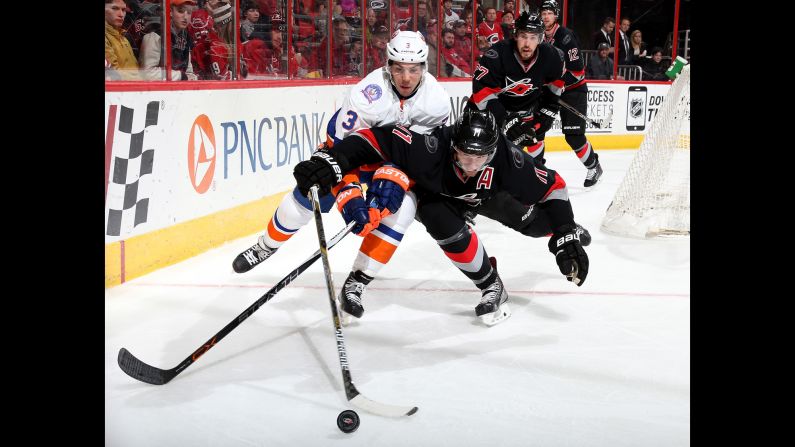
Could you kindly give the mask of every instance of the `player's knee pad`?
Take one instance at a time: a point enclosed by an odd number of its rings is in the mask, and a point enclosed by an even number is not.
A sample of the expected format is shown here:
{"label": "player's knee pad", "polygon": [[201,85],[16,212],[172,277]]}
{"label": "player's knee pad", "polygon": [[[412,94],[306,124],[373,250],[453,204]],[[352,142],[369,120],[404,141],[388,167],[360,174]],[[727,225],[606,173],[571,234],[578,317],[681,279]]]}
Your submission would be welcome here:
{"label": "player's knee pad", "polygon": [[461,229],[456,232],[451,236],[444,238],[437,238],[436,241],[439,246],[446,252],[459,253],[465,251],[469,245],[471,240],[471,232],[469,226],[465,224]]}

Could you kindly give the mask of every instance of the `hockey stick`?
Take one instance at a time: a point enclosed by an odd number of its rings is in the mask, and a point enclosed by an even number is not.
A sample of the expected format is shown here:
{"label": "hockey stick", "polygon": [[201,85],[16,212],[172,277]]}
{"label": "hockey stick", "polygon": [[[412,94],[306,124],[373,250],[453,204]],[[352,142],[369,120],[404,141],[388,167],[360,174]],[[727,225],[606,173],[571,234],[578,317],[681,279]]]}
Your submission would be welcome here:
{"label": "hockey stick", "polygon": [[558,102],[561,106],[565,108],[578,117],[586,121],[592,125],[600,129],[607,127],[612,117],[613,111],[612,106],[607,116],[598,121],[595,121],[591,119],[577,110],[572,106],[564,101],[558,97]]}
{"label": "hockey stick", "polygon": [[353,382],[350,372],[343,334],[336,302],[333,282],[328,259],[328,255],[318,196],[318,185],[313,185],[308,196],[313,205],[314,219],[316,224],[321,254],[332,313],[332,317],[335,330],[337,349],[346,397],[351,404],[363,410],[377,415],[389,417],[397,417],[417,413],[418,407],[408,407],[383,404],[369,399],[360,394]]}
{"label": "hockey stick", "polygon": [[[241,323],[255,312],[264,304],[295,279],[321,256],[319,249],[313,255],[292,271],[249,307],[174,368],[165,370],[147,364],[137,358],[125,348],[121,348],[118,355],[118,364],[123,371],[130,376],[143,382],[158,385],[166,384],[179,374],[220,341]],[[355,222],[351,222],[330,241],[329,249],[338,243],[349,233]]]}

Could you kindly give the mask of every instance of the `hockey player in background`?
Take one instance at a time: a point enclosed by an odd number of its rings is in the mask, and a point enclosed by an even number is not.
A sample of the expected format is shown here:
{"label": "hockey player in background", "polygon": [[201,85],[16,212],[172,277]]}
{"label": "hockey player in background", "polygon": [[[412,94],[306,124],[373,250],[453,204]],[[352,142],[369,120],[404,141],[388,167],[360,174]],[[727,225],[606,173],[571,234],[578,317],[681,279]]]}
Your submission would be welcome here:
{"label": "hockey player in background", "polygon": [[[558,99],[564,85],[565,66],[563,53],[553,46],[542,42],[544,27],[539,17],[524,12],[516,22],[512,37],[495,43],[480,59],[473,77],[473,94],[467,106],[491,111],[511,144],[527,152],[540,164],[544,164],[544,134],[549,130],[560,107]],[[547,235],[537,231],[538,227],[533,220],[546,218],[537,207],[529,207],[505,192],[498,192],[487,200],[477,209],[477,213],[497,221],[527,236],[542,237]],[[590,234],[578,224],[578,228],[583,234],[583,245],[587,246],[591,239]],[[475,212],[471,211],[468,217],[473,218]]]}
{"label": "hockey player in background", "polygon": [[[451,112],[449,95],[425,67],[429,48],[419,32],[397,31],[387,45],[387,65],[374,70],[351,89],[341,106],[331,118],[328,125],[326,146],[334,152],[333,146],[354,131],[371,127],[398,124],[424,135],[446,122]],[[356,221],[353,231],[364,238],[350,274],[341,289],[340,298],[343,322],[350,322],[350,315],[361,317],[363,310],[361,299],[364,289],[378,272],[391,258],[414,217],[416,199],[413,193],[401,194],[401,200],[384,204],[391,213],[383,218],[366,204],[361,185],[401,179],[393,177],[395,172],[376,164],[350,172],[332,193],[321,197],[322,212],[328,212],[336,200],[345,222]],[[312,219],[312,209],[307,197],[296,189],[285,196],[268,223],[266,230],[257,243],[237,256],[233,262],[233,269],[239,273],[248,271],[268,258],[302,227]],[[407,179],[401,190],[408,187]]]}
{"label": "hockey player in background", "polygon": [[[358,130],[334,146],[334,150],[320,150],[309,159],[296,165],[294,172],[299,193],[304,196],[315,183],[323,192],[345,185],[345,176],[370,163],[389,162],[391,171],[401,171],[414,182],[412,190],[416,195],[417,216],[447,256],[481,291],[481,299],[474,311],[486,325],[494,325],[509,317],[511,313],[507,303],[508,295],[497,271],[491,264],[483,244],[466,223],[465,214],[496,193],[504,192],[516,198],[523,204],[540,208],[547,219],[534,219],[535,225],[546,226],[536,231],[553,234],[548,246],[563,274],[578,286],[582,285],[588,274],[589,262],[581,241],[582,233],[575,222],[565,183],[559,175],[517,148],[509,148],[501,137],[495,118],[490,112],[466,108],[453,127],[438,127],[429,135],[423,135],[399,125]],[[402,176],[392,176],[384,182],[374,184],[368,195],[375,207],[396,200],[407,187],[395,180]]]}
{"label": "hockey player in background", "polygon": [[[574,33],[556,22],[561,11],[556,0],[545,0],[540,7],[541,19],[544,25],[544,42],[552,45],[561,50],[564,57],[566,72],[563,77],[565,83],[563,92],[560,98],[584,115],[587,115],[587,97],[588,89],[585,77],[585,66],[583,57],[579,49],[579,43]],[[563,133],[567,143],[576,154],[587,170],[584,184],[586,188],[594,186],[598,181],[603,172],[598,159],[598,155],[591,144],[585,136],[586,125],[585,120],[575,115],[564,107],[560,112]]]}

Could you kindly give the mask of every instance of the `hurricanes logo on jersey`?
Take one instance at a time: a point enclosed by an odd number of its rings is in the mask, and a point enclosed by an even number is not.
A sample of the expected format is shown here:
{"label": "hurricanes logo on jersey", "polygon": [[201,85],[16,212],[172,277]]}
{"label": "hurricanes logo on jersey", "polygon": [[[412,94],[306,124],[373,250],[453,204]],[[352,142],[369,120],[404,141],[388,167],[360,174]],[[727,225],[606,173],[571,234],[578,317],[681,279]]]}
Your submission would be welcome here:
{"label": "hurricanes logo on jersey", "polygon": [[524,96],[535,90],[531,79],[525,78],[515,81],[510,78],[506,76],[506,86],[503,90],[505,94],[512,96]]}

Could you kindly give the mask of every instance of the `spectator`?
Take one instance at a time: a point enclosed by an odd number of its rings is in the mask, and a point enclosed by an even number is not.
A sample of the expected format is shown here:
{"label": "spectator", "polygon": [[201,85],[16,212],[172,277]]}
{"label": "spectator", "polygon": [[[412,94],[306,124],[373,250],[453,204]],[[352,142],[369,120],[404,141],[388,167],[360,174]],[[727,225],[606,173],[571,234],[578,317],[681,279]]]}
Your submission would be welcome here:
{"label": "spectator", "polygon": [[417,31],[427,38],[427,30],[429,20],[435,19],[435,15],[434,15],[430,6],[427,2],[429,0],[418,0],[417,5]]}
{"label": "spectator", "polygon": [[361,37],[354,34],[352,34],[352,39],[347,51],[348,63],[347,65],[349,70],[346,74],[350,76],[363,77],[363,45]]}
{"label": "spectator", "polygon": [[194,44],[191,54],[191,62],[193,66],[193,70],[199,80],[232,80],[232,72],[229,65],[230,56],[228,48],[215,31],[213,20],[209,13],[204,8],[192,12],[188,29],[188,33]]}
{"label": "spectator", "polygon": [[314,17],[316,33],[318,39],[323,39],[327,36],[328,22],[328,13],[324,0],[317,0],[315,7],[315,17]]}
{"label": "spectator", "polygon": [[514,24],[514,13],[510,11],[503,11],[501,18],[501,27],[503,31],[503,36],[511,36],[513,32]]}
{"label": "spectator", "polygon": [[[469,61],[471,60],[472,50],[472,39],[467,36],[467,23],[463,20],[458,20],[454,25],[453,29],[455,37],[455,50],[457,54],[461,56],[464,60]],[[472,73],[472,71],[467,71],[467,73]],[[468,62],[467,67],[471,66]]]}
{"label": "spectator", "polygon": [[438,19],[432,18],[427,22],[426,33],[427,31],[426,40],[429,51],[428,57],[426,63],[428,72],[435,77],[439,76],[437,69],[438,47],[438,31],[439,33]]}
{"label": "spectator", "polygon": [[619,32],[618,65],[631,65],[633,61],[629,51],[630,49],[629,37],[627,33],[631,23],[630,19],[622,17]]}
{"label": "spectator", "polygon": [[442,56],[445,69],[444,72],[444,76],[449,77],[469,77],[472,72],[469,61],[458,54],[455,45],[456,41],[456,37],[454,32],[448,29],[444,29],[443,34],[443,47],[441,51]]}
{"label": "spectator", "polygon": [[606,17],[603,22],[603,24],[599,31],[594,34],[594,48],[598,50],[600,43],[606,43],[609,48],[609,54],[613,54],[614,50],[613,43],[613,32],[615,28],[615,19],[611,17]]}
{"label": "spectator", "polygon": [[216,30],[219,36],[230,48],[235,42],[234,26],[232,14],[233,14],[233,9],[230,3],[214,0],[208,0],[208,4],[211,5],[210,9],[214,22]]}
{"label": "spectator", "polygon": [[667,81],[670,79],[665,75],[665,71],[669,68],[670,63],[662,60],[662,49],[659,47],[653,47],[650,52],[652,57],[642,66],[643,76],[644,80]]}
{"label": "spectator", "polygon": [[[602,79],[609,80],[614,78],[612,77],[614,66],[613,60],[608,55],[609,51],[609,47],[607,43],[603,42],[598,45],[597,52],[597,58],[591,58],[586,68],[586,78],[591,79]],[[622,79],[624,78],[618,75],[617,79]]]}
{"label": "spectator", "polygon": [[[125,0],[129,9],[132,13],[128,13],[125,18],[123,27],[124,33],[130,42],[136,59],[138,58],[140,47],[140,43],[144,35],[152,30],[145,29],[148,22],[152,26],[156,23],[159,25],[162,17],[162,5],[148,1],[132,0]],[[152,19],[157,19],[156,22]]]}
{"label": "spectator", "polygon": [[393,33],[398,30],[403,31],[413,31],[413,26],[412,18],[413,16],[413,2],[409,0],[394,0],[392,7],[392,29]]}
{"label": "spectator", "polygon": [[285,56],[285,50],[287,43],[284,37],[287,31],[286,22],[281,14],[277,11],[271,15],[271,26],[269,42],[266,42],[266,58],[269,62],[266,68],[267,73],[274,76],[287,77],[288,73],[290,78],[299,77],[305,77],[308,64],[303,58],[302,54],[296,53],[293,47],[290,47]]}
{"label": "spectator", "polygon": [[293,28],[293,42],[297,51],[301,52],[305,51],[307,46],[311,43],[315,35],[315,24],[311,13],[306,9],[308,8],[303,1],[296,1],[294,4],[294,13],[293,18],[295,25]]}
{"label": "spectator", "polygon": [[366,70],[368,73],[378,67],[386,65],[387,59],[386,46],[390,36],[389,29],[384,25],[379,25],[373,34],[372,42],[368,48],[366,60],[367,69]]}
{"label": "spectator", "polygon": [[[269,19],[273,13],[277,11],[276,4],[278,0],[256,0],[257,5],[258,3],[258,8],[261,14],[261,19]],[[320,1],[326,1],[322,0]]]}
{"label": "spectator", "polygon": [[640,30],[636,30],[631,33],[630,42],[630,53],[632,60],[632,65],[644,65],[647,60],[647,44],[642,41],[642,34]]}
{"label": "spectator", "polygon": [[356,0],[338,0],[341,8],[341,14],[345,17],[354,17],[358,10],[358,5]]}
{"label": "spectator", "polygon": [[[350,49],[351,37],[350,26],[346,20],[341,16],[335,16],[332,21],[332,31],[333,35],[331,53],[331,76],[347,76],[356,69],[350,66],[350,58],[348,54]],[[329,72],[326,48],[328,44],[328,35],[321,42],[318,48],[314,53],[315,57],[313,67],[321,70],[325,73]]]}
{"label": "spectator", "polygon": [[443,16],[444,23],[444,27],[447,28],[452,29],[452,25],[460,19],[457,13],[452,10],[452,0],[443,0],[444,11]]}
{"label": "spectator", "polygon": [[258,38],[265,40],[263,36],[257,32],[257,26],[261,14],[256,4],[252,1],[248,1],[242,5],[243,21],[242,19],[240,26],[240,37],[242,42],[245,42],[253,38]]}
{"label": "spectator", "polygon": [[[187,31],[192,12],[196,5],[195,0],[171,0],[170,16],[171,20],[171,69],[168,79],[173,81],[186,80],[196,80],[197,76],[193,71],[191,59],[191,52],[194,44]],[[156,80],[162,80],[165,59],[161,50],[161,35],[154,31],[143,36],[139,58],[139,62],[145,78]]]}
{"label": "spectator", "polygon": [[139,67],[129,40],[122,33],[122,28],[126,14],[126,4],[124,0],[105,0],[105,45],[106,77],[110,77],[115,79],[134,80],[140,79]]}
{"label": "spectator", "polygon": [[467,27],[466,28],[466,32],[467,36],[471,37],[473,29],[475,29],[473,26],[473,19],[472,21],[473,14],[470,8],[463,11],[463,18],[462,20],[466,23]]}
{"label": "spectator", "polygon": [[366,13],[365,26],[365,38],[369,47],[373,44],[373,34],[384,24],[379,22],[375,10],[371,8],[368,8]]}
{"label": "spectator", "polygon": [[477,29],[479,38],[482,37],[485,39],[489,46],[503,39],[504,35],[502,27],[496,23],[496,9],[492,7],[486,8],[485,20],[479,24]]}
{"label": "spectator", "polygon": [[506,12],[510,12],[514,19],[516,14],[515,9],[515,2],[512,0],[505,0],[503,10],[497,11],[497,16],[496,20],[503,23],[503,17]]}

